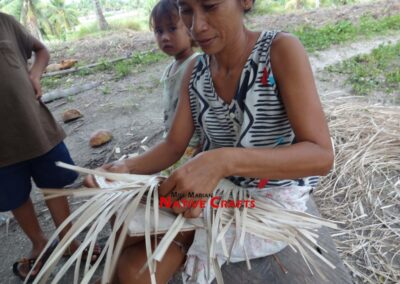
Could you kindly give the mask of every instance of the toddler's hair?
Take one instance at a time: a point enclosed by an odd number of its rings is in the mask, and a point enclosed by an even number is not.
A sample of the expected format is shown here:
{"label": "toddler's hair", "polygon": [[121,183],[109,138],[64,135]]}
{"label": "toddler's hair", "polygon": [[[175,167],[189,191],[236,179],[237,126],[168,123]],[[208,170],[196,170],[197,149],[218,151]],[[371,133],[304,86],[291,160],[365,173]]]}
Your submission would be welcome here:
{"label": "toddler's hair", "polygon": [[[179,9],[177,2],[177,0],[160,0],[153,8],[150,15],[149,19],[149,23],[150,29],[154,31],[154,30],[162,21],[163,20],[167,18],[168,19],[170,23],[174,23],[175,24],[180,20]],[[192,48],[197,46],[196,42],[192,39],[191,40],[191,44]],[[188,35],[190,38],[190,34],[188,30]]]}
{"label": "toddler's hair", "polygon": [[154,30],[157,25],[161,23],[161,21],[167,18],[171,23],[175,23],[179,21],[180,16],[179,13],[179,9],[176,0],[160,0],[153,8],[150,15],[149,20],[149,25],[151,30]]}

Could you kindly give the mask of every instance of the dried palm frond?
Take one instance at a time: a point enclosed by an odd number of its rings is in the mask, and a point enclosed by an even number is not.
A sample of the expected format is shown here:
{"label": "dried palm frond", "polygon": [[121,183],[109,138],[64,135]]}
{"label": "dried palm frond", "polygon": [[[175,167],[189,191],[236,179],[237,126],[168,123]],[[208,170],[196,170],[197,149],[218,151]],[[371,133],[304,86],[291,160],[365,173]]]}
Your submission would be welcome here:
{"label": "dried palm frond", "polygon": [[[213,194],[227,200],[240,200],[253,198],[256,203],[256,208],[227,208],[221,207],[213,208],[208,201],[202,217],[194,219],[186,219],[181,215],[176,216],[163,208],[159,208],[159,200],[157,190],[160,178],[155,176],[150,176],[109,173],[85,169],[60,163],[60,166],[81,172],[96,175],[98,183],[109,188],[99,189],[61,190],[44,190],[46,198],[50,198],[67,195],[91,197],[88,201],[75,211],[71,215],[57,230],[50,240],[55,239],[59,231],[69,222],[75,220],[66,237],[62,239],[35,279],[35,283],[46,282],[64,251],[78,235],[87,230],[86,235],[81,246],[59,270],[53,278],[52,283],[57,283],[75,261],[75,284],[79,281],[79,266],[83,249],[90,245],[81,283],[88,283],[101,262],[105,257],[105,267],[102,277],[102,283],[106,283],[111,278],[126,235],[143,236],[146,244],[147,262],[142,270],[148,267],[151,277],[152,283],[155,283],[156,261],[161,261],[167,249],[179,232],[186,230],[193,230],[199,227],[205,228],[208,234],[209,269],[212,265],[216,275],[218,283],[222,283],[222,278],[216,258],[215,249],[216,244],[220,242],[228,258],[230,253],[226,247],[224,236],[230,226],[236,226],[237,240],[243,245],[246,234],[252,234],[273,241],[282,241],[288,243],[293,249],[301,254],[312,272],[312,266],[319,273],[316,263],[322,261],[333,269],[334,265],[310,246],[317,245],[317,234],[313,231],[323,226],[337,228],[336,224],[318,217],[305,213],[289,210],[274,201],[252,196],[245,190],[226,180],[222,180]],[[104,248],[93,266],[89,265],[94,245],[100,232],[113,215],[115,216],[114,225],[111,233],[107,240]],[[151,235],[164,234],[160,242],[152,252]],[[121,230],[120,239],[115,238],[117,230]],[[108,183],[104,178],[111,179],[116,182]]]}
{"label": "dried palm frond", "polygon": [[345,223],[343,231],[334,235],[338,250],[344,260],[345,264],[353,274],[354,280],[360,283],[400,283],[400,106],[391,106],[373,105],[363,99],[345,97],[324,102],[330,129],[335,145],[335,166],[331,173],[323,179],[320,188],[316,190],[315,199],[320,208],[321,213],[324,217]]}

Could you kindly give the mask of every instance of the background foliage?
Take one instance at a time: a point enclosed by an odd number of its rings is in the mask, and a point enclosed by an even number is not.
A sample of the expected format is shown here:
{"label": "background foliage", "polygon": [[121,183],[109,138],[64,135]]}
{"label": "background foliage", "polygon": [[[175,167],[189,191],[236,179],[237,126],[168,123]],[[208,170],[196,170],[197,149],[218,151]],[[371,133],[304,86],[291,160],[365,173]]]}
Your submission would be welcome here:
{"label": "background foliage", "polygon": [[[65,40],[82,37],[86,35],[101,32],[96,17],[95,0],[0,0],[0,11],[13,15],[19,20],[36,36],[41,39],[52,40]],[[148,30],[148,16],[153,6],[159,0],[97,0],[108,23],[110,29],[117,29]],[[309,9],[313,9],[321,7],[342,5],[360,2],[366,2],[366,0],[257,0],[253,14],[264,14]]]}

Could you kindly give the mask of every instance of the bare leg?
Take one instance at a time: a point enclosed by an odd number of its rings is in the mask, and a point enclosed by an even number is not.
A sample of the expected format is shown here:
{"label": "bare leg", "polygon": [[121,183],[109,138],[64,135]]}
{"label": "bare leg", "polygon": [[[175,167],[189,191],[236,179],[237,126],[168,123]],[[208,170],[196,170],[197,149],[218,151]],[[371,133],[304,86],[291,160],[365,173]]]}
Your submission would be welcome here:
{"label": "bare leg", "polygon": [[[144,240],[144,236],[132,237],[128,235],[125,239],[124,242],[123,249],[127,247],[135,244],[139,242]],[[117,241],[120,237],[121,232],[122,228],[120,227],[116,233],[116,239]],[[115,225],[115,215],[113,215],[110,220],[111,226],[114,227]]]}
{"label": "bare leg", "polygon": [[[47,242],[47,239],[40,227],[33,204],[31,199],[29,198],[26,202],[19,207],[13,210],[12,209],[12,213],[22,229],[27,236],[30,240],[32,244],[32,248],[30,253],[29,258],[34,258],[38,257],[41,252],[44,248]],[[25,265],[20,265],[19,269],[22,275],[27,275],[29,271],[29,266]],[[34,269],[33,274],[34,276],[40,268],[39,267]]]}
{"label": "bare leg", "polygon": [[[25,202],[25,203],[16,209],[12,210],[12,212],[15,218],[24,232],[28,237],[32,243],[32,250],[29,257],[37,257],[41,252],[45,246],[47,242],[47,238],[40,227],[36,214],[34,207],[30,198]],[[63,221],[69,216],[70,212],[67,197],[60,197],[53,199],[47,200],[46,203],[49,209],[54,222],[56,227],[60,226]],[[71,227],[71,223],[62,230],[60,234],[60,239],[64,236]],[[74,241],[71,246],[71,251],[73,251],[81,244],[77,241]]]}
{"label": "bare leg", "polygon": [[[46,200],[46,203],[49,209],[54,222],[55,226],[58,227],[68,218],[70,214],[70,210],[68,201],[67,197],[60,197]],[[66,256],[72,255],[78,248],[80,246],[81,242],[77,240],[73,240],[65,253]],[[73,225],[69,222],[59,234],[59,238],[62,239],[70,229]],[[97,258],[100,253],[100,248],[98,247],[96,251],[97,255],[92,255],[92,261],[96,261]]]}
{"label": "bare leg", "polygon": [[[46,204],[49,209],[50,212],[55,225],[58,228],[70,214],[70,210],[67,197],[57,197],[59,198],[54,198],[46,200]],[[60,232],[59,239],[63,238],[71,227],[73,225],[69,224]],[[75,251],[79,246],[80,242],[75,240],[71,245],[70,248],[70,253]]]}
{"label": "bare leg", "polygon": [[[112,282],[113,284],[122,283],[133,283],[138,284],[151,282],[150,275],[148,270],[141,274],[138,273],[145,263],[147,258],[145,246],[144,242],[142,241],[126,248],[122,253],[119,260],[116,272],[119,282],[116,281]],[[166,283],[181,266],[185,259],[185,254],[180,247],[173,243],[172,243],[168,249],[162,261],[157,264],[156,279],[158,283]],[[194,232],[186,232],[179,235],[174,239],[188,247],[193,241]]]}
{"label": "bare leg", "polygon": [[[121,255],[123,253],[125,249],[131,246],[133,246],[139,243],[143,243],[144,241],[144,236],[132,237],[127,236],[124,242]],[[116,271],[114,271],[112,278],[110,282],[110,283],[115,284],[119,284],[121,283],[118,278]],[[95,284],[99,284],[101,283],[101,279],[97,279],[95,282]],[[120,236],[120,230],[119,232],[118,230],[116,239],[118,239]],[[113,219],[111,222],[113,226]],[[117,269],[118,268],[114,269],[117,270]]]}
{"label": "bare leg", "polygon": [[[47,239],[40,227],[31,199],[29,198],[24,204],[16,209],[12,210],[14,216],[22,229],[31,241],[33,246],[32,251],[30,257],[34,257],[38,256],[47,243]],[[70,212],[67,197],[60,197],[52,199],[45,201],[48,207],[56,227],[59,227],[64,220],[69,216]],[[60,239],[64,236],[71,227],[71,224],[69,224],[60,232]],[[79,246],[79,242],[77,242],[76,246]]]}
{"label": "bare leg", "polygon": [[32,249],[29,257],[37,257],[43,249],[47,243],[47,239],[44,234],[40,227],[33,204],[31,199],[29,198],[26,202],[19,207],[11,211],[20,226],[24,232],[30,240],[32,244]]}

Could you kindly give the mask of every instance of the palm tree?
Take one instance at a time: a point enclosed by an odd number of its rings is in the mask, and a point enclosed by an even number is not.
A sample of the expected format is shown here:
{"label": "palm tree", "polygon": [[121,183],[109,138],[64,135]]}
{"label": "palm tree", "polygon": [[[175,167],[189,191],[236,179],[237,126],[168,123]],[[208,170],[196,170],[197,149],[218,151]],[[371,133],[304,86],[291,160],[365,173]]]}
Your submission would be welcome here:
{"label": "palm tree", "polygon": [[96,9],[96,13],[100,30],[105,30],[109,29],[109,26],[103,14],[102,8],[100,4],[99,0],[93,0]]}
{"label": "palm tree", "polygon": [[32,34],[32,35],[41,40],[43,40],[43,35],[39,25],[38,18],[40,18],[40,11],[37,9],[39,1],[35,0],[23,0],[22,3],[21,13],[20,16],[20,20],[24,26],[28,28]]}
{"label": "palm tree", "polygon": [[36,37],[42,40],[43,39],[41,28],[37,19],[41,17],[41,13],[39,9],[37,9],[40,0],[15,0],[13,1],[2,1],[1,9],[5,12],[14,16],[19,19],[22,24]]}
{"label": "palm tree", "polygon": [[67,31],[71,30],[79,23],[77,11],[70,5],[65,4],[65,0],[51,0],[49,5],[45,7],[46,18],[44,21],[44,23],[46,34],[50,34],[54,35],[59,38],[66,39],[66,35]]}
{"label": "palm tree", "polygon": [[58,38],[66,38],[66,32],[79,23],[77,13],[70,5],[66,5],[64,0],[51,0],[45,3],[45,2],[38,0],[20,0],[8,1],[2,0],[0,3],[0,9],[9,14],[14,16],[36,37],[42,40],[44,36],[54,35]]}

